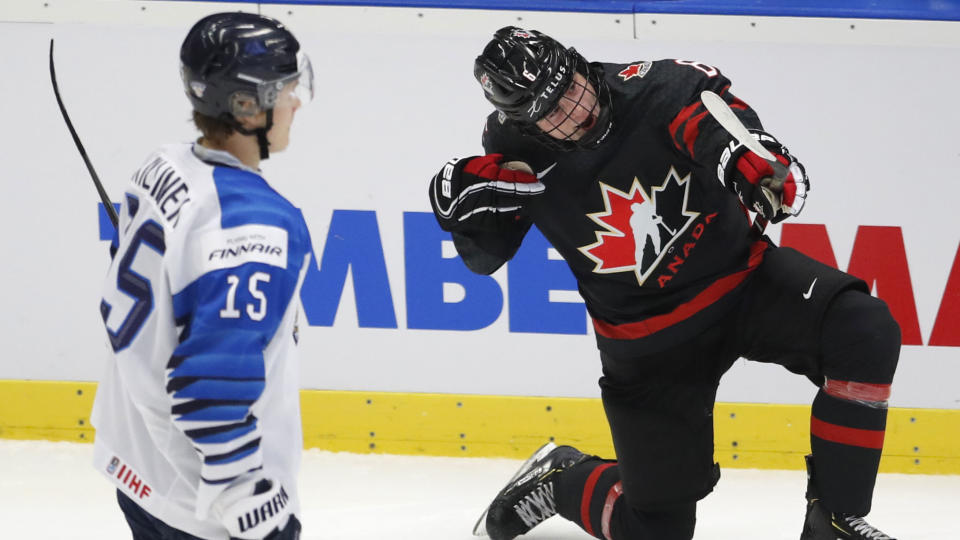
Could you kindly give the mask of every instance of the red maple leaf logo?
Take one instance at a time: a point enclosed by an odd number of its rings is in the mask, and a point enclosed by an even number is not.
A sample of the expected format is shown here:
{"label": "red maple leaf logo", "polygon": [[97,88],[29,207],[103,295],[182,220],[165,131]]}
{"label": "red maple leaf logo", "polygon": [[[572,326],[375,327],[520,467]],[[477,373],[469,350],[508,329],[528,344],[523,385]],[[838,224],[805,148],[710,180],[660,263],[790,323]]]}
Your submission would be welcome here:
{"label": "red maple leaf logo", "polygon": [[[604,204],[604,211],[587,214],[588,217],[604,229],[595,232],[596,242],[577,249],[596,264],[593,272],[601,274],[630,271],[635,273],[638,282],[641,286],[664,257],[673,243],[700,213],[687,210],[688,177],[681,178],[672,167],[662,185],[653,187],[649,196],[638,179],[634,178],[630,191],[626,193],[599,181]],[[658,213],[658,206],[665,206],[659,210],[663,215]],[[657,201],[662,198],[667,202]]]}
{"label": "red maple leaf logo", "polygon": [[596,232],[597,242],[578,249],[597,264],[594,272],[605,273],[633,271],[638,265],[636,258],[636,240],[629,221],[633,213],[631,207],[635,204],[652,204],[639,182],[635,179],[629,194],[600,182],[601,191],[604,199],[605,211],[588,214],[590,218],[606,230]]}

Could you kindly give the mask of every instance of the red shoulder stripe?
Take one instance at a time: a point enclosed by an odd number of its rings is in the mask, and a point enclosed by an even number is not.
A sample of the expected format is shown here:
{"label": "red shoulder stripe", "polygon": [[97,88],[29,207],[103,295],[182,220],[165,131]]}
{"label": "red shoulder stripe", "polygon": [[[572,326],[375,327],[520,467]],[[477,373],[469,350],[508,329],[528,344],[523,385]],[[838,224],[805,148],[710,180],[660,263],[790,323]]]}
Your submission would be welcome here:
{"label": "red shoulder stripe", "polygon": [[678,136],[681,128],[694,113],[701,103],[698,101],[687,106],[681,110],[671,123],[669,127],[669,131],[672,138],[677,149],[682,151],[683,149],[680,144],[680,140]]}
{"label": "red shoulder stripe", "polygon": [[696,139],[700,133],[699,124],[708,113],[707,110],[693,117],[689,122],[688,120],[684,133],[684,142],[687,147],[687,151],[691,158],[694,158],[694,146]]}

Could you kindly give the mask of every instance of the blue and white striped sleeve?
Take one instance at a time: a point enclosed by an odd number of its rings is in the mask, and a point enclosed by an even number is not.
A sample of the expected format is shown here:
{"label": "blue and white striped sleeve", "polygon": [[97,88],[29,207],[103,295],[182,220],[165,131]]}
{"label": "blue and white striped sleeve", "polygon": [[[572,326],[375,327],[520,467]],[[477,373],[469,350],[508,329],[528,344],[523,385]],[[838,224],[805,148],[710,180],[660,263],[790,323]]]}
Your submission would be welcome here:
{"label": "blue and white striped sleeve", "polygon": [[174,296],[174,315],[183,329],[180,340],[167,366],[167,392],[174,398],[171,413],[174,424],[191,440],[201,457],[201,483],[198,487],[197,515],[204,515],[215,497],[236,478],[262,466],[261,427],[254,411],[257,402],[265,392],[266,370],[264,351],[277,333],[295,293],[309,244],[300,212],[270,189],[257,175],[227,169],[222,187],[218,182],[222,227],[195,234],[185,240],[195,247],[188,250],[193,260],[186,263],[198,276]]}

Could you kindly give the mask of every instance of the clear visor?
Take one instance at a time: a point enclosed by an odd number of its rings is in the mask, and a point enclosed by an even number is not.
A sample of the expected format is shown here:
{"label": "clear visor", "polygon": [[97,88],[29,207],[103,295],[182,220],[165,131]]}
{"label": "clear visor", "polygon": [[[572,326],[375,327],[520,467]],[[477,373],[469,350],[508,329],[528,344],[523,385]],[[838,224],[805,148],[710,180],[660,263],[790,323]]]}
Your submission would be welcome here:
{"label": "clear visor", "polygon": [[298,53],[298,68],[296,72],[277,80],[259,87],[260,97],[266,108],[272,108],[278,105],[289,105],[298,100],[301,107],[312,101],[314,94],[314,77],[312,64],[308,56],[303,53]]}
{"label": "clear visor", "polygon": [[262,82],[257,85],[257,91],[258,95],[256,101],[250,94],[238,93],[233,96],[231,107],[235,117],[256,115],[263,110],[272,109],[279,105],[284,106],[294,105],[301,107],[312,101],[314,94],[314,78],[312,65],[308,55],[298,52],[298,67],[297,71],[281,78],[266,82]]}

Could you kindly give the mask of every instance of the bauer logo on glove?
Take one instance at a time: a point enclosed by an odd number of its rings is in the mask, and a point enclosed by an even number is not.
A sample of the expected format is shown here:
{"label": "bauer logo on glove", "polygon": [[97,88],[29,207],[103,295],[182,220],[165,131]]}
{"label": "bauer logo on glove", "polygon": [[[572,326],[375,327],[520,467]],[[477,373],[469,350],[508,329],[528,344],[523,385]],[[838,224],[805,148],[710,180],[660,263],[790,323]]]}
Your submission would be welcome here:
{"label": "bauer logo on glove", "polygon": [[502,154],[490,154],[485,156],[451,159],[432,179],[429,190],[431,205],[442,229],[448,231],[480,230],[495,231],[517,219],[524,205],[532,198],[544,192],[545,187],[532,172],[529,166],[520,161],[505,161]]}

